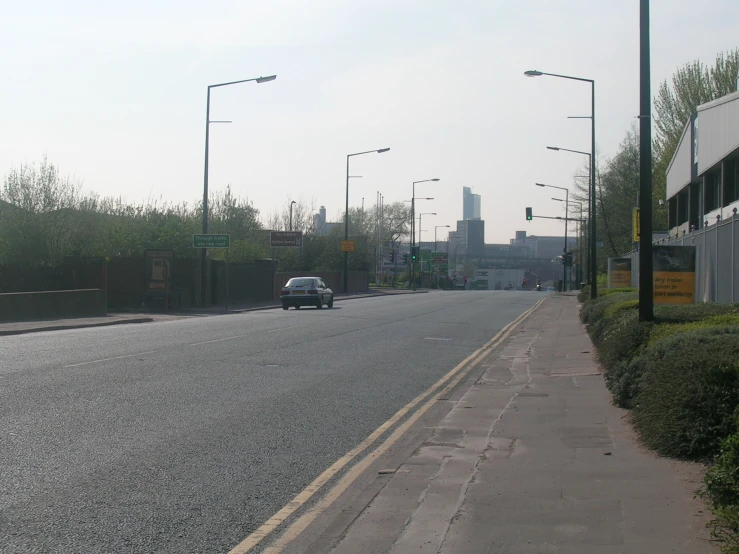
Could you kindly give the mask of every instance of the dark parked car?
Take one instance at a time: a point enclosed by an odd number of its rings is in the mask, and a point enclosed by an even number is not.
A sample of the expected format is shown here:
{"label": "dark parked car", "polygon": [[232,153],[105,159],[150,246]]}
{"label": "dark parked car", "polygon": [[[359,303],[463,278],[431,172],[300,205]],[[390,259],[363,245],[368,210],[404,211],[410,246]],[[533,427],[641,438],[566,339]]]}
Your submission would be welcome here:
{"label": "dark parked car", "polygon": [[325,304],[329,308],[333,308],[334,296],[333,292],[320,278],[314,277],[295,277],[290,279],[280,292],[282,307],[285,310],[292,306],[298,309],[302,306],[314,306],[321,310]]}

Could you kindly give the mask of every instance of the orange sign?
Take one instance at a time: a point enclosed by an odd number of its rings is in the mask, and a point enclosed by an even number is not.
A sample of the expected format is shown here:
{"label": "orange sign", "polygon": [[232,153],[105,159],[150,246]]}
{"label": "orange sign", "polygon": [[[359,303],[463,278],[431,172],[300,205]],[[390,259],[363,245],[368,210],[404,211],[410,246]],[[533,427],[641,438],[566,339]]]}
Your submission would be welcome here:
{"label": "orange sign", "polygon": [[341,252],[354,252],[355,250],[355,245],[354,241],[348,240],[342,240],[341,243]]}

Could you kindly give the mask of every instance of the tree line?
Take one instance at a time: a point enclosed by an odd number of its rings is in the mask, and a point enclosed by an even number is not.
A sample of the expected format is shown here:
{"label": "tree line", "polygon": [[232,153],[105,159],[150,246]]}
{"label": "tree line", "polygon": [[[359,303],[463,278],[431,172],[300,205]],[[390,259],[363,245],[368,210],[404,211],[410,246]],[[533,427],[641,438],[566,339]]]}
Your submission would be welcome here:
{"label": "tree line", "polygon": [[[31,266],[59,264],[65,257],[119,257],[140,255],[148,248],[174,248],[180,257],[196,257],[200,253],[192,248],[192,235],[202,232],[202,206],[201,202],[172,204],[160,199],[137,204],[84,191],[79,182],[61,175],[57,166],[44,157],[39,164],[23,164],[9,171],[0,190],[0,264]],[[229,259],[234,262],[247,262],[272,257],[269,236],[270,230],[288,230],[290,223],[289,207],[263,220],[258,209],[227,187],[225,191],[215,191],[209,198],[209,232],[231,234]],[[301,250],[286,248],[276,249],[279,271],[338,269],[344,265],[339,246],[344,229],[335,229],[321,236],[313,226],[313,207],[301,199],[295,201],[292,211],[292,229],[304,232],[304,246]],[[408,234],[410,216],[408,207],[401,203],[384,206],[381,223],[376,208],[368,210],[350,209],[350,234],[356,245],[356,252],[350,256],[351,269],[372,269],[377,246],[391,244]],[[225,250],[211,250],[213,258],[225,257]]]}
{"label": "tree line", "polygon": [[[689,117],[696,114],[698,106],[726,95],[737,90],[737,76],[739,72],[739,48],[718,55],[713,65],[707,65],[700,61],[691,62],[677,69],[672,78],[661,83],[654,98],[653,183],[653,227],[655,231],[668,230],[667,204],[661,205],[659,200],[666,200],[666,173]],[[610,159],[597,156],[596,195],[596,226],[597,240],[604,244],[599,250],[599,271],[605,271],[608,257],[620,256],[634,249],[632,238],[632,222],[633,208],[638,206],[639,178],[639,127],[635,122],[627,131],[616,152]],[[576,192],[574,198],[585,206],[588,195],[588,165],[578,169],[574,178]]]}

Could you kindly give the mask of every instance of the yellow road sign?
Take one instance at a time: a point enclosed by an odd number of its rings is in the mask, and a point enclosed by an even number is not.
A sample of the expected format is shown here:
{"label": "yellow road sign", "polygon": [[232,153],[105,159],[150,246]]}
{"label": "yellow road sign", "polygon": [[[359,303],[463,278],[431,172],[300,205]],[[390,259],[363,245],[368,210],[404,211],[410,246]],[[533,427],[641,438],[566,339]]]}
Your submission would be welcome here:
{"label": "yellow road sign", "polygon": [[633,208],[632,228],[633,230],[633,242],[640,242],[640,213],[639,208]]}
{"label": "yellow road sign", "polygon": [[351,240],[342,240],[341,243],[341,252],[354,252],[355,250],[355,242]]}

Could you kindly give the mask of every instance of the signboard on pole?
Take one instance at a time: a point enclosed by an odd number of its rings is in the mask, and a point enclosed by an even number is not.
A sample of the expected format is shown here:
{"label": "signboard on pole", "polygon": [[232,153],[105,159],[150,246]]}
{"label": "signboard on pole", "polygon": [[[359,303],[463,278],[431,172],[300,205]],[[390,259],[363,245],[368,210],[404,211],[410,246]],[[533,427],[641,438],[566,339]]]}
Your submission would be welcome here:
{"label": "signboard on pole", "polygon": [[354,252],[355,250],[355,245],[354,241],[350,240],[342,240],[340,250],[341,248],[341,252]]}
{"label": "signboard on pole", "polygon": [[193,234],[193,248],[230,248],[230,234]]}
{"label": "signboard on pole", "polygon": [[691,304],[695,302],[695,260],[696,246],[660,246],[654,245],[652,254],[653,266],[654,304]]}
{"label": "signboard on pole", "polygon": [[632,262],[631,258],[608,258],[608,284],[609,288],[631,288],[632,268]]}
{"label": "signboard on pole", "polygon": [[632,220],[633,242],[640,242],[640,212],[639,208],[633,208]]}
{"label": "signboard on pole", "polygon": [[302,231],[270,231],[270,247],[302,247],[303,235]]}

